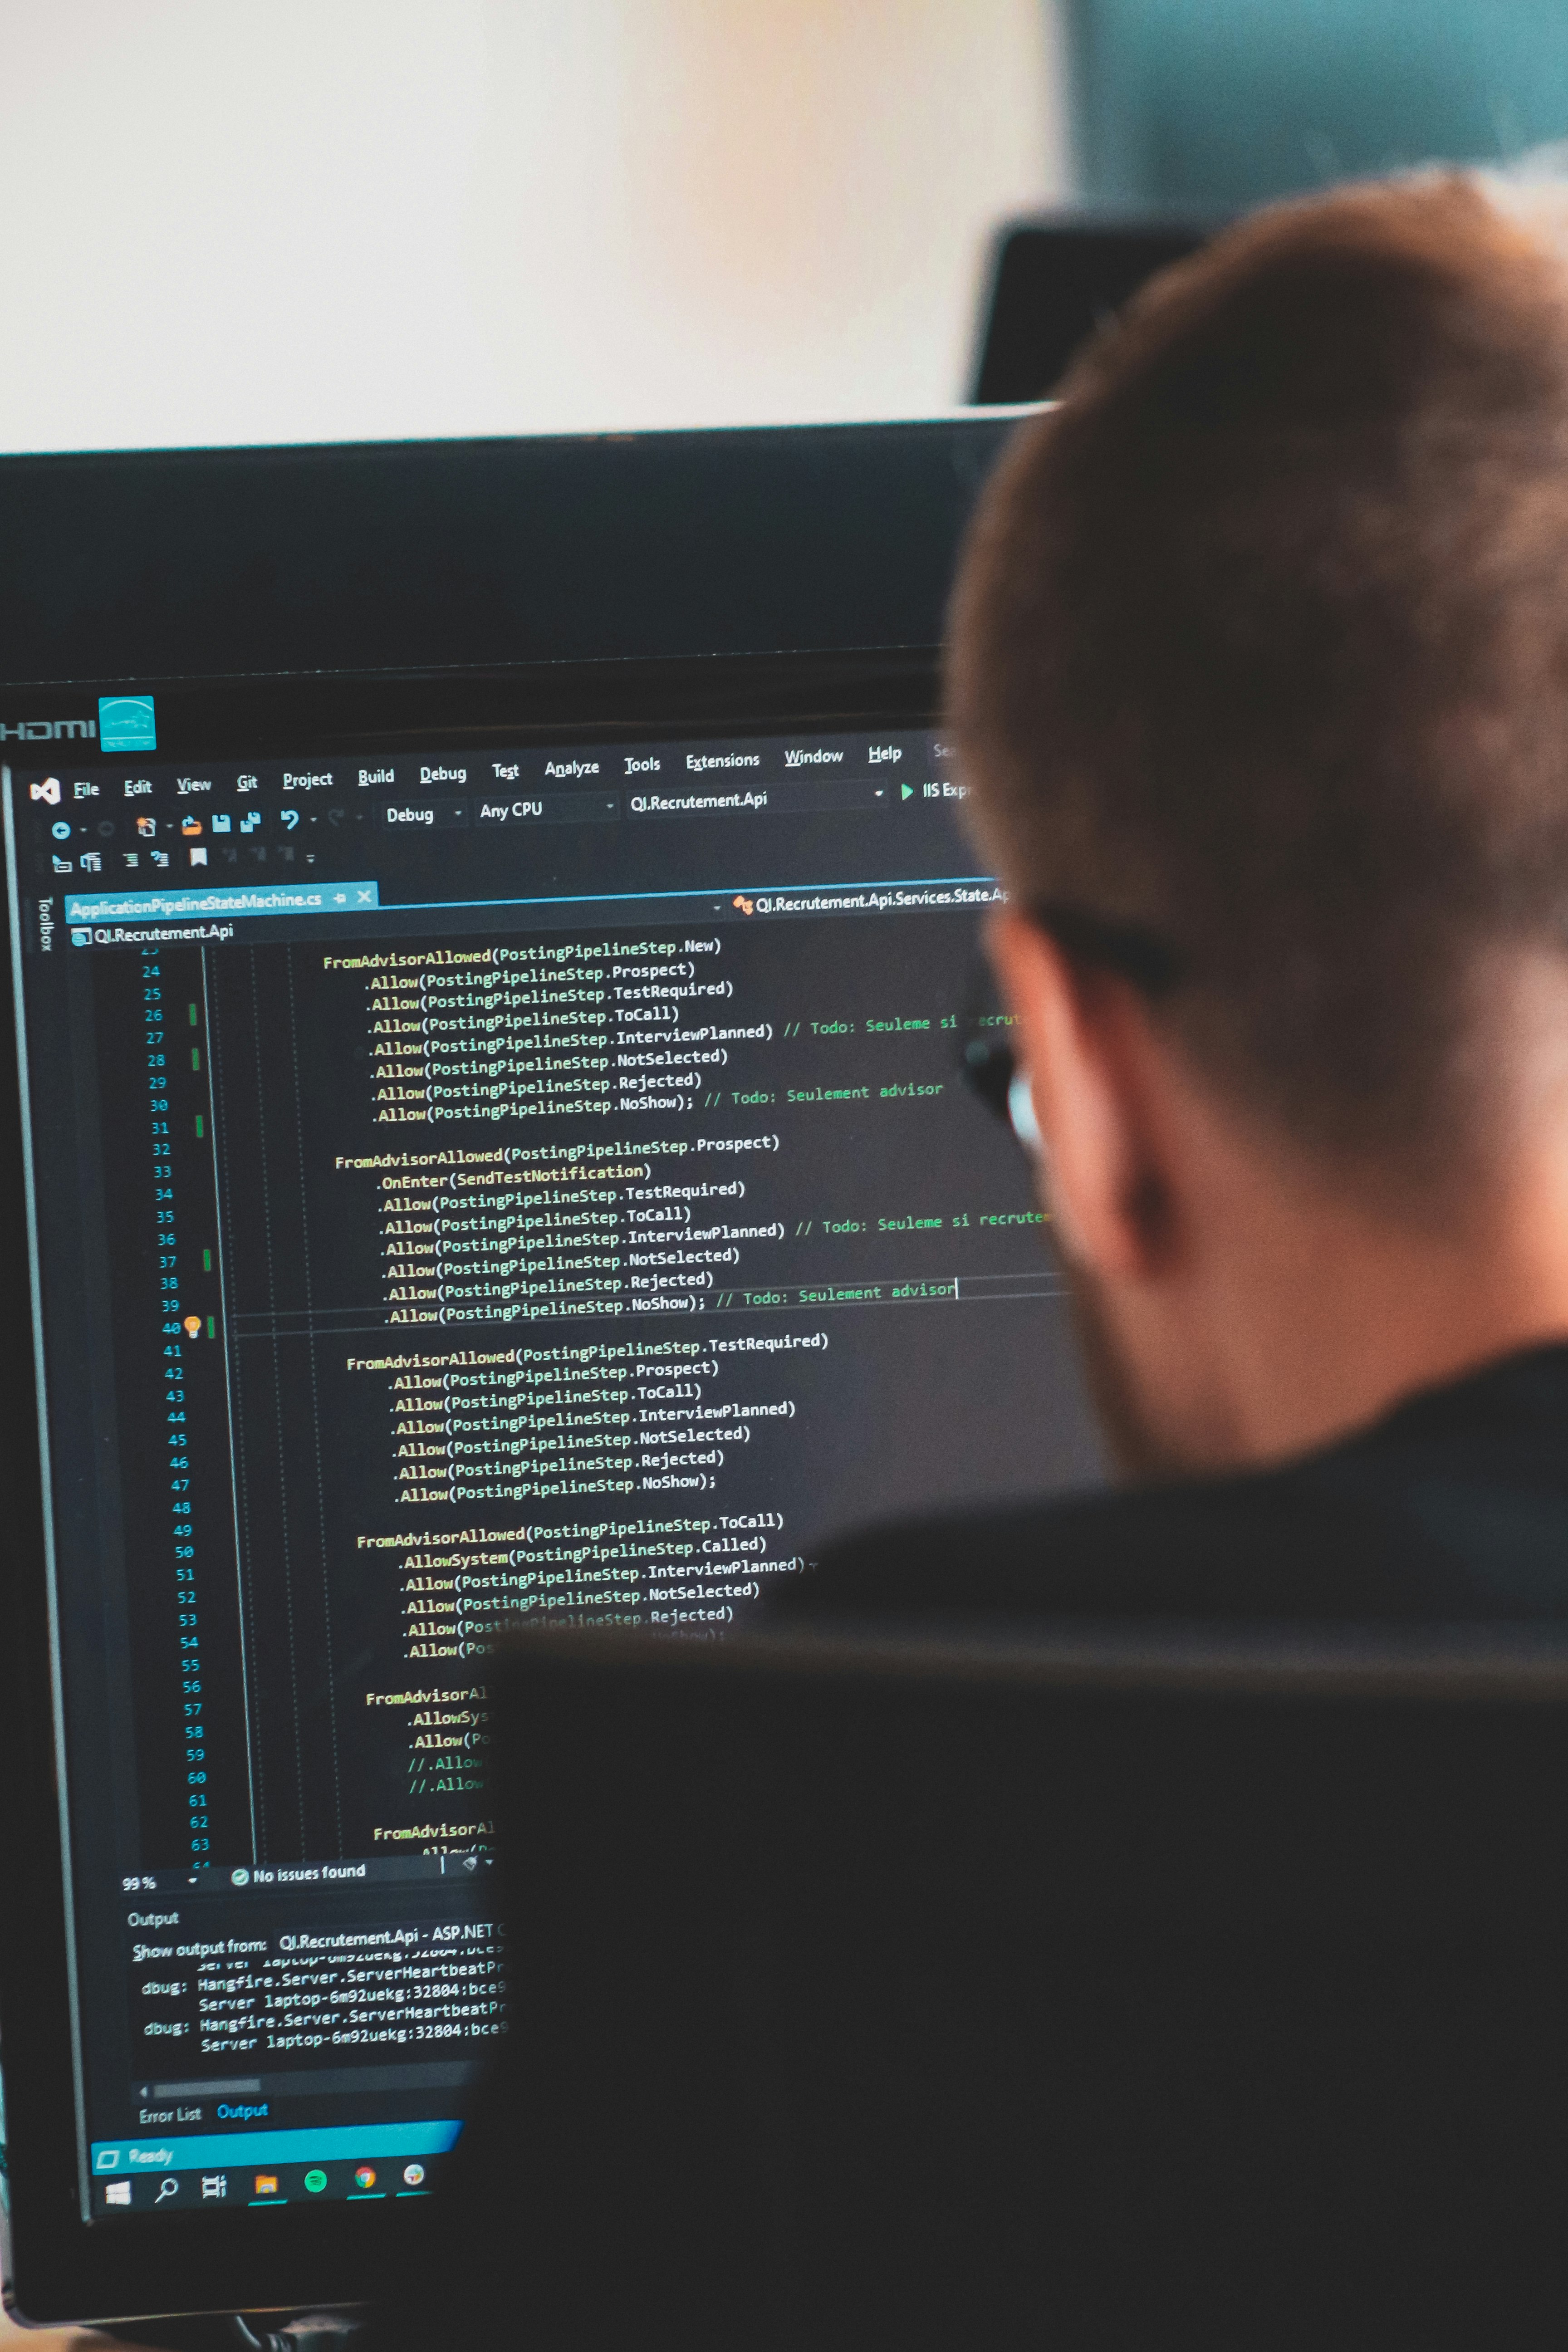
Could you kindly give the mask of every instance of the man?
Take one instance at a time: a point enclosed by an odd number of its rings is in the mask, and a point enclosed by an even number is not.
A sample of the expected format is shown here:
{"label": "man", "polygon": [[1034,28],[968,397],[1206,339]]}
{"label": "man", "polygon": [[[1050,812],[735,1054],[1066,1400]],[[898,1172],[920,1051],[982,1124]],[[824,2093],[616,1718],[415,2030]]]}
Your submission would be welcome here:
{"label": "man", "polygon": [[[1492,1618],[1568,1612],[1568,269],[1542,221],[1470,180],[1436,179],[1347,192],[1259,215],[1154,285],[1077,365],[1058,409],[1024,430],[981,504],[954,601],[950,695],[977,834],[1010,896],[989,937],[1043,1142],[1039,1183],[1072,1287],[1095,1396],[1130,1484],[1121,1494],[888,1530],[840,1545],[773,1608],[781,1614]],[[1208,2343],[1416,2341],[1302,2315],[1334,2304],[1344,2237],[1325,2238],[1318,2141],[1237,2203],[1228,2118],[1251,2112],[1224,2069],[1228,2050],[1264,2100],[1299,2096],[1294,2049],[1274,2050],[1252,2009],[1237,2041],[1161,2042],[1161,2017],[1213,2022],[1176,1961],[1173,2012],[1152,1990],[1108,2055],[1108,2137],[1073,2152],[1084,2194],[1038,2213],[1110,2250],[1062,2272],[1100,2285],[1093,2323],[1051,2340],[1121,2344],[1144,2282],[1170,2336],[1197,2299]],[[382,2322],[384,2346],[493,2338],[570,2307],[552,2341],[606,2342],[605,2303],[646,2294],[643,2333],[669,2332],[666,2254],[721,2263],[725,2233],[676,2159],[627,2188],[625,2147],[602,2123],[603,2172],[551,2140],[545,2155],[605,2237],[602,2275],[517,2256],[538,2218],[517,2181],[534,2054],[563,2029],[542,2011],[467,2135],[443,2203],[445,2267]],[[1017,2109],[984,2034],[942,2043],[941,2003],[910,2003],[891,2009],[917,2149],[933,2053],[963,2169],[991,2185],[1005,2175]],[[1509,2200],[1486,2147],[1460,2187],[1490,2251],[1457,2273],[1494,2315],[1549,2282],[1552,2326],[1500,2324],[1506,2341],[1557,2340],[1556,2153]],[[1437,1959],[1412,1981],[1387,2079],[1415,2089],[1450,2191],[1456,2072],[1419,2057],[1456,2031]],[[867,2273],[914,2341],[956,2341],[942,2296],[983,2284],[971,2236],[944,2210],[910,2275]],[[1140,2121],[1169,2105],[1185,2156],[1171,2212],[1195,2217],[1156,2260],[1139,2236],[1159,2200],[1115,2137],[1128,2073]],[[775,2115],[718,1949],[692,1963],[740,2106]],[[1051,2017],[1049,1953],[1039,1956],[1044,2040],[1010,2049],[1007,2066],[1045,2064],[1027,2131],[1048,2138],[1062,2053],[1108,2051],[1079,2016]],[[769,2315],[770,2340],[852,2340],[803,2255],[798,2302]],[[1419,2215],[1392,2257],[1377,2246],[1395,2196],[1353,2241],[1397,2305]],[[762,1910],[742,1938],[748,1990],[781,1966]],[[789,2279],[794,2208],[749,2180]],[[1041,2297],[1023,2342],[1050,2336],[1050,2280],[1026,2263],[1007,2291]],[[1487,2341],[1456,2303],[1418,2340]],[[681,1925],[668,1885],[642,1898],[648,1934]],[[624,2032],[658,2040],[658,2008],[626,2001]],[[1522,2284],[1494,2262],[1517,2209]],[[1005,2197],[984,2240],[994,2284],[1005,2243]],[[711,2317],[680,2308],[684,2340],[716,2341]],[[1236,2208],[1267,2225],[1236,2261]],[[1556,2017],[1556,1946],[1533,1958]],[[900,1914],[935,1937],[921,1891]],[[846,2114],[877,2077],[848,2070]],[[1529,2065],[1561,2065],[1526,2035]]]}
{"label": "man", "polygon": [[1040,1131],[1040,1192],[1068,1270],[1093,1393],[1130,1488],[1121,1494],[887,1530],[837,1547],[779,1608],[820,1616],[957,1611],[1427,1618],[1559,1613],[1568,1595],[1568,212],[1468,177],[1432,174],[1266,211],[1156,281],[1079,360],[1057,409],[1024,429],[987,490],[969,539],[953,605],[949,695],[977,835],[1009,896],[988,937]]}

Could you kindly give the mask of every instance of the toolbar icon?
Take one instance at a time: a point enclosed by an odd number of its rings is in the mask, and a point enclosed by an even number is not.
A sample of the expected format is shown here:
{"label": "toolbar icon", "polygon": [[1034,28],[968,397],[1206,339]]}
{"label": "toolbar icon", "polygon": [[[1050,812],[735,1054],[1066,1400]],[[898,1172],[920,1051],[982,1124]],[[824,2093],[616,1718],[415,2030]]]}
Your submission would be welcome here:
{"label": "toolbar icon", "polygon": [[203,830],[202,821],[196,816],[186,816],[182,820],[180,828],[183,836],[192,837],[199,835]]}
{"label": "toolbar icon", "polygon": [[132,2204],[132,2182],[128,2178],[108,2182],[105,2188],[105,2206],[128,2207]]}
{"label": "toolbar icon", "polygon": [[319,2168],[313,2168],[304,2175],[304,2187],[310,2193],[318,2194],[326,2189],[328,2182],[328,2177],[325,2171]]}
{"label": "toolbar icon", "polygon": [[279,2195],[279,2176],[268,2174],[257,2174],[255,2178],[255,2194],[258,2197],[268,2197]]}
{"label": "toolbar icon", "polygon": [[239,830],[243,834],[249,834],[258,830],[260,824],[262,813],[258,808],[248,812],[241,817]]}
{"label": "toolbar icon", "polygon": [[34,801],[44,803],[51,806],[59,804],[61,798],[61,787],[58,779],[51,777],[29,785],[29,798]]}
{"label": "toolbar icon", "polygon": [[157,826],[156,819],[151,815],[141,814],[135,819],[138,835],[144,838],[152,838],[155,836]]}
{"label": "toolbar icon", "polygon": [[417,2163],[411,2163],[405,2168],[403,2178],[406,2186],[416,2189],[426,2179],[425,2167]]}
{"label": "toolbar icon", "polygon": [[227,2179],[226,2175],[207,2175],[202,2177],[201,2192],[204,2200],[226,2199],[227,2190]]}
{"label": "toolbar icon", "polygon": [[357,2188],[363,2191],[374,2189],[377,2175],[373,2166],[363,2165],[356,2168],[354,2178]]}

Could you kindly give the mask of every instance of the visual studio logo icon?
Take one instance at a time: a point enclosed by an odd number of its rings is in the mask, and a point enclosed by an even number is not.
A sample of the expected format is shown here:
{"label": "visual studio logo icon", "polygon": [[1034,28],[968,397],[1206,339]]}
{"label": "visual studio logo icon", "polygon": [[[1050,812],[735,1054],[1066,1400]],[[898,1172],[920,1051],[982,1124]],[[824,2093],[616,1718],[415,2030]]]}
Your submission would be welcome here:
{"label": "visual studio logo icon", "polygon": [[100,749],[105,751],[150,751],[156,749],[154,698],[150,696],[100,697],[98,728]]}
{"label": "visual studio logo icon", "polygon": [[35,782],[29,784],[29,797],[32,801],[43,803],[52,806],[58,806],[62,796],[62,788],[58,779],[51,777],[39,782]]}

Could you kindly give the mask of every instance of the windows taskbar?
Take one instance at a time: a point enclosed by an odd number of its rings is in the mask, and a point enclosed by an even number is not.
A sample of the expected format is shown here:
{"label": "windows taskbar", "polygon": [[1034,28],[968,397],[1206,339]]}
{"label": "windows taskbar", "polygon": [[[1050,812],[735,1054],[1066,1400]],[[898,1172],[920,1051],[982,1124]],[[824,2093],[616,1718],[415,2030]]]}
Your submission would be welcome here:
{"label": "windows taskbar", "polygon": [[458,2121],[441,2119],[394,2125],[188,2136],[92,2144],[95,2216],[205,2208],[225,2210],[331,2200],[377,2201],[428,2195],[439,2160],[454,2146],[462,2127]]}

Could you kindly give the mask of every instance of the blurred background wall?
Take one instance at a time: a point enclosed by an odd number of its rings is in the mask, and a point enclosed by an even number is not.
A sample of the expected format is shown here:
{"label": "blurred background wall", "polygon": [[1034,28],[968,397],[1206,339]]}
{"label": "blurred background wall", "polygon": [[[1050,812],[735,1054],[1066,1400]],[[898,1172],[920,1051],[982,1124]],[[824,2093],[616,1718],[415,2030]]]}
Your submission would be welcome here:
{"label": "blurred background wall", "polygon": [[1010,303],[1014,344],[987,340],[984,397],[1035,396],[1056,378],[1066,352],[1184,235],[1276,194],[1437,156],[1568,170],[1568,0],[0,0],[0,449],[530,432],[921,414],[961,401],[970,390],[994,230],[1009,215],[1058,209],[1007,249],[994,325]]}
{"label": "blurred background wall", "polygon": [[1037,0],[5,0],[0,16],[0,449],[476,434],[918,413],[962,399],[990,229],[1000,215],[1066,191],[1065,80],[1055,8]]}
{"label": "blurred background wall", "polygon": [[1568,139],[1568,0],[1062,0],[1055,31],[1068,58],[1078,186],[1091,200],[1194,210],[1225,209],[1354,174],[1384,172],[1437,158],[1514,165],[1525,152]]}

